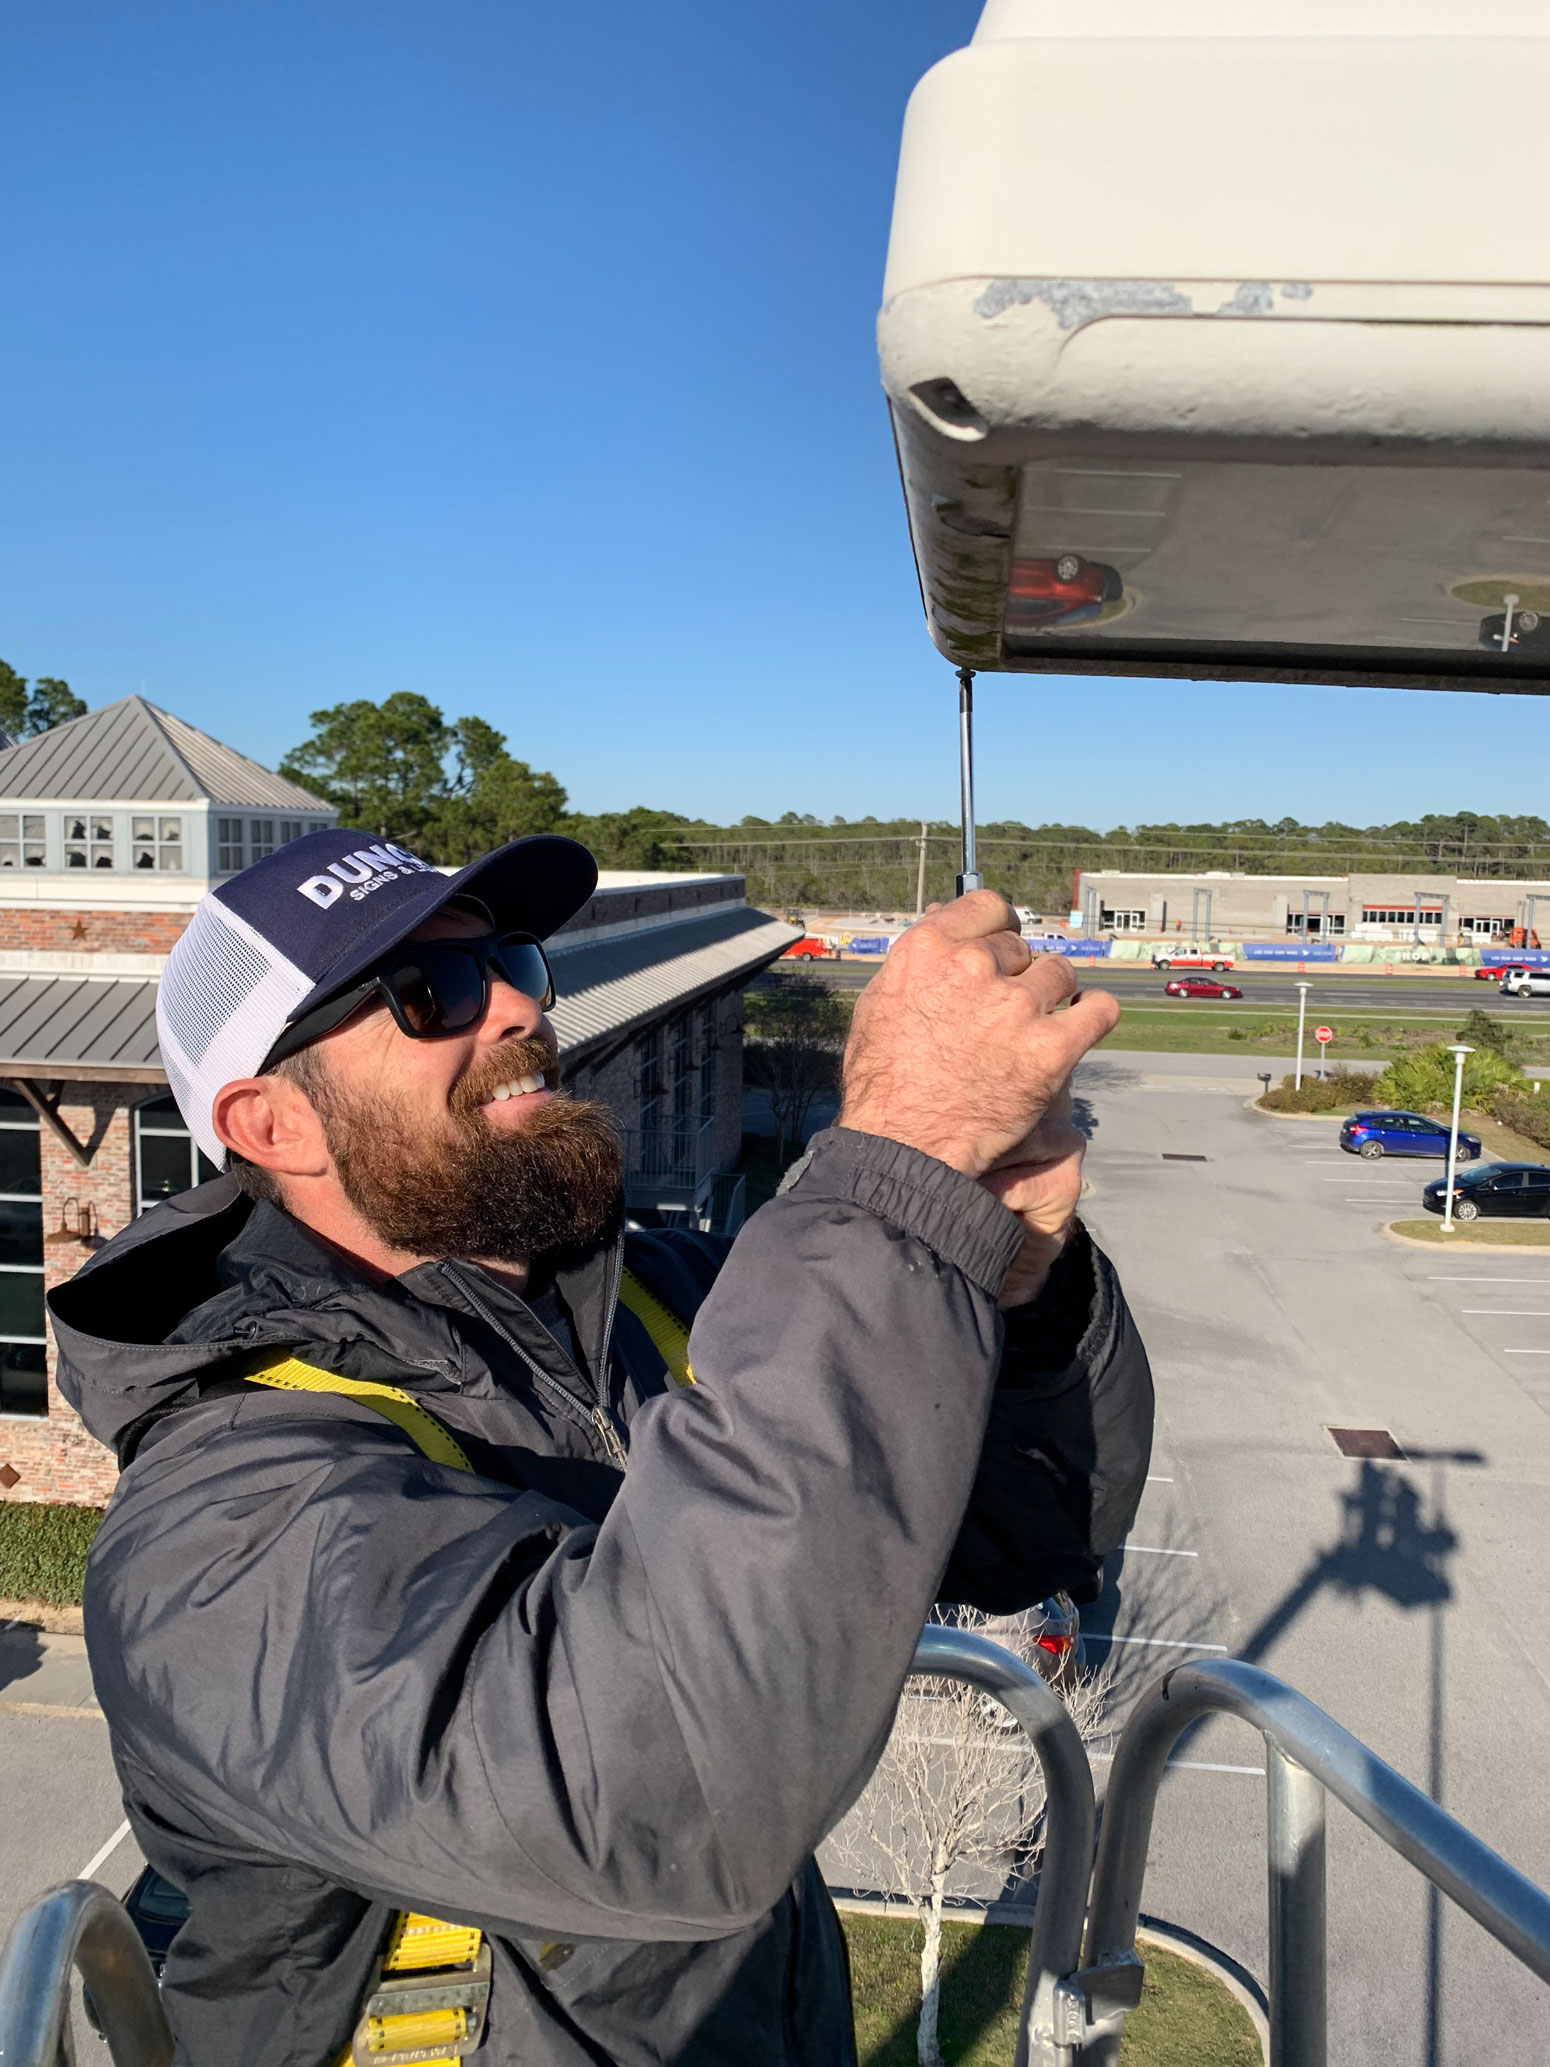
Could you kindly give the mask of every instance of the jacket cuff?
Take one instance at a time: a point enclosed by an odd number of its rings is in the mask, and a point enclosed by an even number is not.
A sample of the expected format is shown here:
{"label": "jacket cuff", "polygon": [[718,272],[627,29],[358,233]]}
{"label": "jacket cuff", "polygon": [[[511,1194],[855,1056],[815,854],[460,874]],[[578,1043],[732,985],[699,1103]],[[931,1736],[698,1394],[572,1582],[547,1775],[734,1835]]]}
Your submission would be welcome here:
{"label": "jacket cuff", "polygon": [[835,1126],[813,1137],[799,1175],[781,1187],[844,1200],[895,1226],[921,1242],[991,1296],[998,1297],[1007,1274],[1022,1245],[1024,1231],[1017,1217],[979,1184],[934,1157],[890,1139]]}

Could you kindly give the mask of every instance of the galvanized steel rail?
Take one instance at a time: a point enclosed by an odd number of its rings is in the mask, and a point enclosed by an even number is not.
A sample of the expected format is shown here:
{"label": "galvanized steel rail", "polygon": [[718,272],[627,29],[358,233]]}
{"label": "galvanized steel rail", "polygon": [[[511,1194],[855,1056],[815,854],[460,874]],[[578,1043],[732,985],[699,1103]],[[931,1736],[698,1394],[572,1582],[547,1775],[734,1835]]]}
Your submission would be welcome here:
{"label": "galvanized steel rail", "polygon": [[[1212,1711],[1235,1714],[1257,1729],[1267,1745],[1270,2067],[1327,2067],[1324,1800],[1327,1790],[1542,1980],[1550,1981],[1550,1897],[1305,1697],[1257,1667],[1234,1661],[1183,1664],[1165,1673],[1142,1697],[1120,1736],[1107,1793],[1087,1937],[1088,1966],[1102,1965],[1132,1953],[1155,1805],[1169,1754],[1187,1725]],[[1085,2056],[1095,2067],[1114,2067],[1119,2051],[1118,2034],[1098,2035]]]}
{"label": "galvanized steel rail", "polygon": [[74,2057],[69,2028],[70,1976],[77,1967],[90,1993],[115,2067],[168,2067],[173,2055],[173,2040],[148,1955],[124,1906],[106,1889],[93,1881],[76,1880],[54,1887],[32,1904],[16,1922],[0,1955],[0,2061],[7,2067],[71,2067]]}

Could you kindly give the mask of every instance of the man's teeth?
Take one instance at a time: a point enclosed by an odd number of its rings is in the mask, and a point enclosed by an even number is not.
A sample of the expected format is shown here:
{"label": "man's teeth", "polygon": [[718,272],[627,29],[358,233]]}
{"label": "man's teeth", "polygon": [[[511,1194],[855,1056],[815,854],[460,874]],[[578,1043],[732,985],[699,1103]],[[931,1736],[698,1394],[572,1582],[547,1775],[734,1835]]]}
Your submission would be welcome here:
{"label": "man's teeth", "polygon": [[546,1076],[529,1074],[521,1078],[497,1087],[491,1095],[490,1102],[503,1101],[513,1096],[528,1095],[546,1088]]}

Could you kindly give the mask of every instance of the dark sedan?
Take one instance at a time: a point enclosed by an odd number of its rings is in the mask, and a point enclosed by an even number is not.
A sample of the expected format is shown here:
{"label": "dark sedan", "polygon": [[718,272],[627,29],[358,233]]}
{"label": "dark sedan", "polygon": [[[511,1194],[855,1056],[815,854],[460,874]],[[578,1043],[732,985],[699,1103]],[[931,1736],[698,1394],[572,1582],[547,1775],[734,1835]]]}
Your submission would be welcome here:
{"label": "dark sedan", "polygon": [[[1520,1163],[1490,1163],[1455,1176],[1453,1216],[1456,1221],[1471,1221],[1484,1216],[1550,1218],[1550,1166]],[[1446,1178],[1425,1185],[1422,1196],[1425,1210],[1441,1215],[1445,1209]]]}

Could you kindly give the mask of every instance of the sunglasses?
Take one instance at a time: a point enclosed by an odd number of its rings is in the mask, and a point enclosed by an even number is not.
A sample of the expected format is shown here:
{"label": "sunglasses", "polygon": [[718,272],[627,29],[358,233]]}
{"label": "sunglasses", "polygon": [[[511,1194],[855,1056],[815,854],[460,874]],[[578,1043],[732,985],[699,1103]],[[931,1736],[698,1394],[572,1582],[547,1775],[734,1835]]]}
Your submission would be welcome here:
{"label": "sunglasses", "polygon": [[490,974],[547,1010],[556,1000],[552,974],[541,942],[521,931],[428,943],[406,944],[381,960],[370,973],[287,1028],[265,1057],[265,1069],[344,1023],[371,1000],[385,1002],[400,1030],[411,1039],[436,1039],[464,1032],[479,1023],[489,1004]]}

